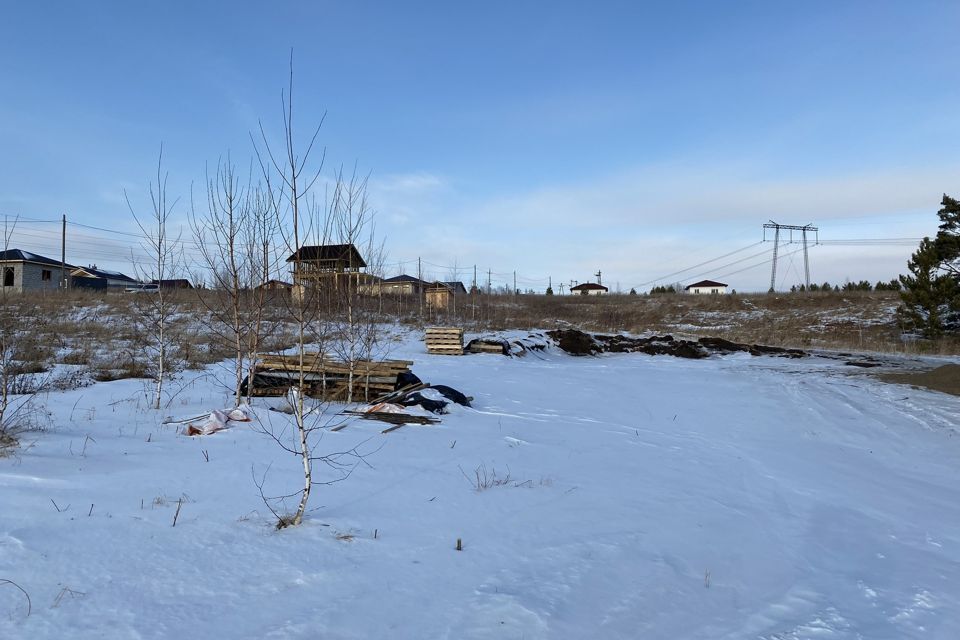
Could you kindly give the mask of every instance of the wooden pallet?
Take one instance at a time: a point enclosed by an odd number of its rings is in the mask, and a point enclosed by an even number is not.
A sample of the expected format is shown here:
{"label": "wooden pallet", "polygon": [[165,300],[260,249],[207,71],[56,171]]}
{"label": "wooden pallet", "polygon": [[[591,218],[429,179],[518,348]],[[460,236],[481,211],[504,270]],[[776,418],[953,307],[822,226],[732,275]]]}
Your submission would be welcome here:
{"label": "wooden pallet", "polygon": [[463,329],[454,327],[428,327],[425,332],[425,342],[428,353],[446,355],[463,355]]}
{"label": "wooden pallet", "polygon": [[[326,353],[305,353],[303,360],[302,374],[308,395],[332,401],[345,400],[349,397],[349,385],[351,370],[353,374],[353,399],[368,401],[373,398],[392,391],[396,388],[398,375],[408,371],[413,361],[399,360],[371,361],[359,360],[352,363],[335,360]],[[252,389],[254,396],[272,396],[283,395],[291,385],[301,378],[300,355],[262,355],[258,360],[255,371],[257,382]]]}

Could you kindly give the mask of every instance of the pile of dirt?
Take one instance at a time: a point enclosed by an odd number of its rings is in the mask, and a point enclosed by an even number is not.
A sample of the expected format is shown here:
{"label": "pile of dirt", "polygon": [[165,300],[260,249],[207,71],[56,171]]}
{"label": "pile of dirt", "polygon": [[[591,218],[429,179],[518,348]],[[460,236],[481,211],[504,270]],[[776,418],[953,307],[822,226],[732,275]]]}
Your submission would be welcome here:
{"label": "pile of dirt", "polygon": [[627,353],[638,352],[654,355],[669,355],[682,358],[697,359],[707,358],[714,354],[725,354],[735,352],[746,352],[756,356],[767,355],[794,358],[804,357],[809,354],[801,350],[767,346],[737,343],[719,338],[702,338],[697,341],[676,339],[671,335],[640,337],[632,337],[620,335],[590,334],[574,329],[560,329],[547,332],[562,350],[573,355],[593,355],[604,352],[617,353]]}
{"label": "pile of dirt", "polygon": [[922,372],[894,373],[886,373],[877,375],[880,379],[890,383],[906,384],[916,387],[920,387],[960,396],[960,365],[954,364],[947,364],[930,371]]}

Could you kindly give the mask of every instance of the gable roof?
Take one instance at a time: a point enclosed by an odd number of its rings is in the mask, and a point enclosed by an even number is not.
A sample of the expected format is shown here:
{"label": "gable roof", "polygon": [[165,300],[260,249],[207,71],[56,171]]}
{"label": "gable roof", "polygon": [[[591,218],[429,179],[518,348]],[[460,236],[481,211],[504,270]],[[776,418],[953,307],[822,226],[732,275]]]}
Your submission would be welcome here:
{"label": "gable roof", "polygon": [[360,268],[367,266],[356,247],[352,244],[336,244],[332,245],[325,245],[303,246],[286,259],[286,262],[340,261],[348,263],[354,267]]}
{"label": "gable roof", "polygon": [[385,279],[381,282],[386,283],[403,283],[407,282],[418,283],[425,285],[429,284],[427,282],[415,277],[404,274]]}
{"label": "gable roof", "polygon": [[719,282],[710,280],[703,280],[686,286],[685,289],[686,290],[697,287],[727,287],[728,285],[724,283]]}
{"label": "gable roof", "polygon": [[594,290],[598,290],[609,291],[608,287],[596,283],[586,282],[588,283],[583,283],[570,288],[571,291]]}
{"label": "gable roof", "polygon": [[[0,251],[0,261],[29,262],[57,267],[61,267],[61,262],[47,257],[18,249],[9,249],[4,251]],[[73,269],[73,266],[67,263],[65,268]]]}
{"label": "gable roof", "polygon": [[458,281],[446,281],[441,283],[446,286],[450,289],[455,293],[460,292],[466,293],[466,287],[462,282]]}
{"label": "gable roof", "polygon": [[[120,272],[104,270],[93,267],[77,267],[73,269],[74,272],[81,271],[86,273],[91,277],[113,280],[120,280],[126,282],[135,283],[137,280]],[[75,275],[73,272],[71,275]]]}

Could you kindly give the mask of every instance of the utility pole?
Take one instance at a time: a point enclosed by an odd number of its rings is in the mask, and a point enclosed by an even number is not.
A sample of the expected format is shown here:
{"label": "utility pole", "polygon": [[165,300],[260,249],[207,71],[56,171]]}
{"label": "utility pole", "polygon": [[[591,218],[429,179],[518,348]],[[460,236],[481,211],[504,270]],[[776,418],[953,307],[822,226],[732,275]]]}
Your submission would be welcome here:
{"label": "utility pole", "polygon": [[65,291],[68,287],[68,283],[66,277],[66,273],[65,269],[66,265],[65,261],[66,241],[66,217],[63,213],[62,220],[62,229],[61,274],[61,278],[60,280],[61,286]]}
{"label": "utility pole", "polygon": [[423,318],[423,297],[424,293],[423,291],[422,270],[421,259],[422,258],[418,257],[418,289],[420,292],[418,296],[419,304],[419,316],[421,323]]}
{"label": "utility pole", "polygon": [[552,292],[552,276],[548,276],[548,290]]}
{"label": "utility pole", "polygon": [[488,295],[492,293],[491,269],[488,268],[488,272],[487,291]]}
{"label": "utility pole", "polygon": [[515,296],[517,295],[516,276],[516,272],[514,269],[513,274],[513,295]]}
{"label": "utility pole", "polygon": [[808,291],[810,284],[808,246],[808,232],[813,232],[815,235],[815,244],[818,244],[818,228],[810,224],[804,225],[782,225],[771,220],[763,225],[764,233],[764,241],[766,241],[766,230],[771,228],[774,232],[774,243],[772,260],[770,292],[775,291],[776,281],[776,274],[781,230],[785,230],[789,232],[788,240],[788,244],[793,243],[793,232],[797,231],[801,232],[801,240],[803,245],[805,280],[805,286]]}

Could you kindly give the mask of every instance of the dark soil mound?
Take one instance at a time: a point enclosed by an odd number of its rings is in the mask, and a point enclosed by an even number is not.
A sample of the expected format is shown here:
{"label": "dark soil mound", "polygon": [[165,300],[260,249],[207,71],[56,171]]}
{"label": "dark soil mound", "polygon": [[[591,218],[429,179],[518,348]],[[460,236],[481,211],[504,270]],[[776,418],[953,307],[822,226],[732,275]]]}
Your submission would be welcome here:
{"label": "dark soil mound", "polygon": [[561,329],[547,332],[548,336],[557,342],[559,347],[569,354],[578,356],[591,355],[602,351],[591,335],[575,329]]}
{"label": "dark soil mound", "polygon": [[642,352],[652,355],[669,355],[682,358],[697,359],[706,358],[713,354],[724,354],[738,351],[747,352],[753,355],[774,355],[784,357],[797,358],[807,356],[803,350],[735,343],[721,338],[702,338],[696,341],[679,340],[670,335],[644,337],[640,338],[620,335],[589,334],[575,329],[563,329],[548,332],[548,336],[556,340],[561,349],[574,355],[592,355],[599,352],[620,353]]}

